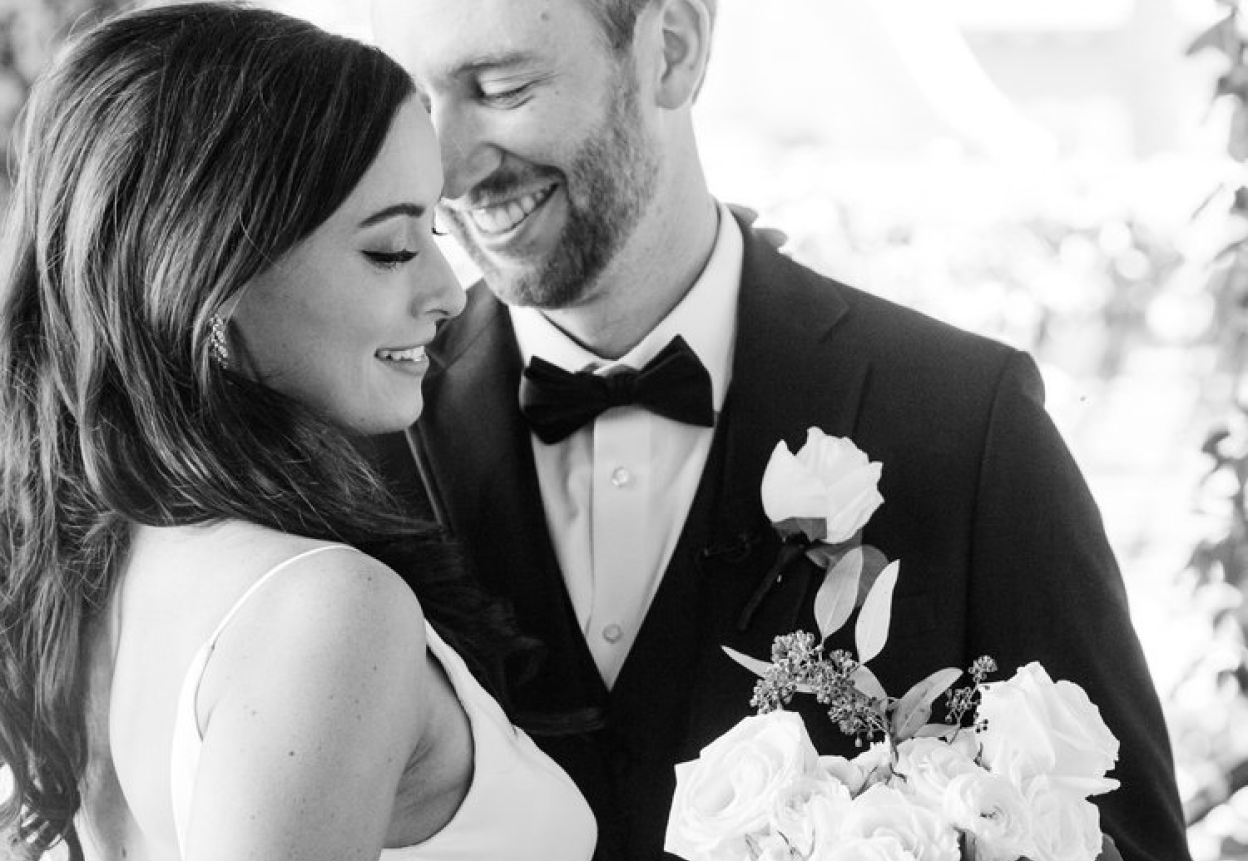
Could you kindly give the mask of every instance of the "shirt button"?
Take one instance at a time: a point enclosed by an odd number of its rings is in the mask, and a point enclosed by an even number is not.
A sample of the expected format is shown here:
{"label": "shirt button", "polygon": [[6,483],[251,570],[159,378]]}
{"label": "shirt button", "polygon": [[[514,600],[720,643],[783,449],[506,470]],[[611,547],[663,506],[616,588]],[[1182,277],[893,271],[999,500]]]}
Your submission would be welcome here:
{"label": "shirt button", "polygon": [[633,480],[633,475],[629,470],[623,467],[617,467],[611,474],[611,483],[617,488],[623,488],[629,486]]}
{"label": "shirt button", "polygon": [[619,641],[623,635],[623,630],[618,624],[610,624],[603,628],[602,635],[606,642],[613,644]]}

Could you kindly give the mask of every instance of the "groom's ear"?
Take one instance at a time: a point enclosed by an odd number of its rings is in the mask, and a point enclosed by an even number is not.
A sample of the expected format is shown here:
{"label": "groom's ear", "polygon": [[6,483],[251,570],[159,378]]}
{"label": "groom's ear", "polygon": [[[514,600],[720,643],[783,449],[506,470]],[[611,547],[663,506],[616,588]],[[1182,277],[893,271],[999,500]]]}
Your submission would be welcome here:
{"label": "groom's ear", "polygon": [[709,58],[716,0],[656,0],[658,17],[656,23],[661,35],[662,53],[661,73],[658,83],[657,98],[660,106],[670,109],[677,109],[691,104],[696,97],[704,78]]}

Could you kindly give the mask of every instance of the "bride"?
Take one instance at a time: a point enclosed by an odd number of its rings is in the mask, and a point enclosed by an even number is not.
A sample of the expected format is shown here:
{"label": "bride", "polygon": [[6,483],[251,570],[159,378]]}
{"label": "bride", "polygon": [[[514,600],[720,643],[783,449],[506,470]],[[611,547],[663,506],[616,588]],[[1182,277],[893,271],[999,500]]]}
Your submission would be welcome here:
{"label": "bride", "polygon": [[34,858],[63,841],[74,858],[128,859],[588,859],[596,826],[571,781],[517,729],[485,690],[523,643],[499,609],[476,591],[438,535],[397,512],[353,444],[360,436],[407,427],[420,413],[424,350],[439,321],[458,313],[465,299],[429,234],[442,179],[432,127],[405,73],[378,51],[273,12],[199,2],[131,13],[83,34],[36,86],[28,111],[0,301],[0,754],[16,785],[0,825],[16,833]]}

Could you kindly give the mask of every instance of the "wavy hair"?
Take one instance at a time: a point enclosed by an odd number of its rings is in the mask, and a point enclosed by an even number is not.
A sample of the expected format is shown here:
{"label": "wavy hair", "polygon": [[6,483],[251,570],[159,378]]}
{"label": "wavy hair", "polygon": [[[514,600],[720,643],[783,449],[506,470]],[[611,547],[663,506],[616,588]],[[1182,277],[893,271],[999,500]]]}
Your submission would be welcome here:
{"label": "wavy hair", "polygon": [[399,108],[414,92],[408,75],[380,51],[271,11],[224,3],[189,3],[128,13],[81,34],[37,83],[25,110],[21,160],[0,275],[0,760],[11,770],[15,789],[0,817],[36,857],[63,839],[76,859],[82,856],[74,826],[87,755],[84,707],[86,632],[112,594],[135,524],[169,527],[237,518],[295,534],[353,544],[395,566],[415,586],[428,613],[487,682],[515,642],[505,613],[477,592],[434,527],[404,517],[351,439],[296,402],[216,366],[210,359],[209,321],[246,283],[320,225],[342,203],[376,156]]}

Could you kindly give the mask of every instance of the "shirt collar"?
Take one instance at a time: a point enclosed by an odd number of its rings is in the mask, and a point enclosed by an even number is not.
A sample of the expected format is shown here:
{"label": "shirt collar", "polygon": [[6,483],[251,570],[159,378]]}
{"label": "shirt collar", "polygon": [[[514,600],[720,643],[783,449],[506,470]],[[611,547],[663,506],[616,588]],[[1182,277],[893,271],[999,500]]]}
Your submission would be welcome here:
{"label": "shirt collar", "polygon": [[714,410],[720,411],[730,382],[736,326],[736,313],[743,259],[743,238],[739,226],[725,205],[718,205],[718,231],[711,254],[703,270],[687,293],[665,318],[632,349],[618,360],[605,360],[572,340],[535,308],[513,306],[508,308],[523,362],[527,364],[535,355],[570,372],[592,368],[600,374],[621,366],[640,369],[678,335],[682,336],[710,373]]}

